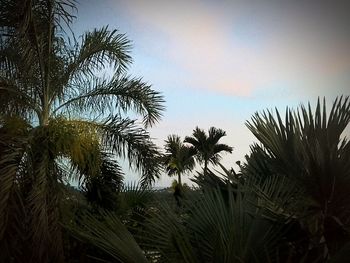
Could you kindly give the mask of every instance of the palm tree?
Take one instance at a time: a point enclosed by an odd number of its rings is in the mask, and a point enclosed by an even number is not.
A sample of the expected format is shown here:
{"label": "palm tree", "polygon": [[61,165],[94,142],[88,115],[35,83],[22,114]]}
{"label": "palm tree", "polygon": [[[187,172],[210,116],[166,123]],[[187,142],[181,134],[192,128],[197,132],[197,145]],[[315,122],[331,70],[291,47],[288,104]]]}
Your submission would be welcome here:
{"label": "palm tree", "polygon": [[[3,260],[19,262],[58,262],[63,260],[59,213],[60,187],[73,178],[81,184],[96,176],[100,176],[108,163],[105,156],[116,156],[128,159],[132,168],[141,172],[143,185],[149,184],[159,175],[160,165],[155,161],[159,150],[151,140],[146,129],[160,119],[163,108],[163,97],[139,78],[132,78],[127,75],[127,67],[131,63],[130,50],[130,42],[124,35],[105,27],[85,33],[77,41],[70,29],[74,17],[71,11],[77,9],[73,0],[40,0],[36,1],[24,0],[3,0],[0,5],[0,247]],[[127,118],[126,114],[131,110],[143,119],[139,122]],[[113,176],[117,179],[123,175],[116,163]]]}
{"label": "palm tree", "polygon": [[286,178],[297,183],[299,189],[302,189],[303,193],[296,196],[293,202],[302,203],[296,213],[301,224],[309,235],[309,242],[308,246],[311,254],[317,251],[318,255],[322,255],[322,261],[332,256],[343,246],[344,250],[350,241],[349,229],[350,225],[350,198],[349,194],[350,188],[350,143],[344,132],[350,121],[350,97],[340,97],[335,100],[329,114],[327,114],[325,99],[322,104],[318,99],[316,110],[312,111],[310,104],[306,107],[302,106],[295,111],[287,109],[284,121],[277,109],[275,113],[269,111],[255,114],[251,121],[247,122],[247,126],[261,143],[253,145],[251,155],[247,157],[247,162],[243,167],[242,172],[247,176],[259,177],[262,182],[273,178]]}
{"label": "palm tree", "polygon": [[218,164],[221,158],[221,152],[227,152],[232,153],[233,148],[225,144],[220,144],[219,141],[222,137],[226,136],[226,132],[221,129],[218,129],[212,126],[208,131],[208,136],[203,129],[196,127],[193,132],[192,137],[186,136],[184,142],[189,143],[196,149],[197,153],[196,157],[199,162],[204,163],[204,173],[205,175],[208,168],[208,164],[211,163],[215,165]]}
{"label": "palm tree", "polygon": [[166,170],[169,176],[176,175],[178,176],[178,183],[181,187],[181,175],[184,173],[193,169],[195,164],[194,160],[194,156],[196,152],[194,147],[187,146],[183,144],[180,137],[176,135],[169,135],[165,143],[165,149],[166,153],[164,159],[164,163],[166,166]]}

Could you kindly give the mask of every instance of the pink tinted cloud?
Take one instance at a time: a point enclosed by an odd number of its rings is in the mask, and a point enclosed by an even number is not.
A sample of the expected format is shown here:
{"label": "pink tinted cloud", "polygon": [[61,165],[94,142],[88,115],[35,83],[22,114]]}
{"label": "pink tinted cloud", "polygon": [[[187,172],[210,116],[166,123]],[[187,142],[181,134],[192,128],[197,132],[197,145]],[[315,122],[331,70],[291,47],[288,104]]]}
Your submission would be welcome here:
{"label": "pink tinted cloud", "polygon": [[[350,70],[350,58],[348,49],[349,43],[348,39],[340,41],[334,36],[327,35],[320,26],[316,24],[307,17],[294,12],[271,7],[262,7],[250,8],[240,1],[235,12],[234,4],[226,5],[219,5],[213,8],[214,2],[210,4],[199,0],[183,1],[130,0],[122,4],[135,22],[136,27],[143,28],[145,34],[154,34],[153,51],[157,55],[157,46],[167,47],[162,54],[171,63],[179,65],[184,69],[185,73],[186,84],[194,88],[210,90],[226,94],[240,96],[250,96],[261,87],[266,87],[273,83],[300,83],[301,89],[308,88],[320,89],[320,83],[327,83],[334,80],[339,74]],[[248,23],[252,35],[233,34],[242,30]]]}

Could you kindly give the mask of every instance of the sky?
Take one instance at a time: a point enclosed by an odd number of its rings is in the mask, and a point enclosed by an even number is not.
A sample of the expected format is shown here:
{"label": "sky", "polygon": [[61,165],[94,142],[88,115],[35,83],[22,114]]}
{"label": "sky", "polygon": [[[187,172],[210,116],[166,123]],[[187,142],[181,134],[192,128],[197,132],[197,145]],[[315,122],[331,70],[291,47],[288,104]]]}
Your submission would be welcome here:
{"label": "sky", "polygon": [[[84,32],[107,25],[111,29],[118,29],[120,33],[125,33],[132,42],[133,46],[132,52],[133,62],[129,72],[132,76],[141,77],[155,89],[163,94],[166,101],[166,110],[161,121],[150,129],[150,134],[157,144],[162,147],[168,134],[178,134],[183,138],[191,134],[196,126],[207,130],[212,126],[225,130],[228,135],[220,141],[234,147],[233,153],[224,155],[222,162],[226,167],[235,167],[236,160],[244,161],[244,156],[249,153],[249,147],[255,140],[245,125],[254,113],[276,107],[283,112],[287,106],[295,108],[310,101],[314,106],[318,96],[325,97],[330,105],[337,95],[350,95],[350,5],[340,1],[288,1],[266,0],[253,1],[243,0],[184,0],[170,1],[162,0],[79,0],[77,18],[72,30],[78,35]],[[169,186],[173,179],[164,175],[156,182],[156,186]],[[138,180],[138,175],[129,171],[127,175],[126,181]],[[183,182],[190,183],[189,178],[184,176]],[[344,135],[350,136],[349,128]]]}

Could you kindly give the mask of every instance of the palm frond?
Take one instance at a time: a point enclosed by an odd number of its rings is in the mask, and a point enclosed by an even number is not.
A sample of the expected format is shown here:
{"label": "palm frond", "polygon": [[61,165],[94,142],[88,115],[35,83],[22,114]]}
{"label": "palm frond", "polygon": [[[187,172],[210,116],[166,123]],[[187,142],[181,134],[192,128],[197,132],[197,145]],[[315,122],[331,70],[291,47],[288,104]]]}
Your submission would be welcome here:
{"label": "palm frond", "polygon": [[250,202],[250,195],[240,191],[233,193],[231,189],[227,189],[228,195],[224,196],[219,189],[207,189],[203,193],[185,204],[185,208],[179,216],[169,207],[165,204],[159,205],[157,210],[152,213],[150,218],[146,219],[146,229],[141,238],[143,246],[146,251],[158,251],[158,256],[168,262],[263,262],[274,255],[282,243],[281,241],[285,232],[283,228],[283,220],[276,221],[264,218],[262,211],[255,209]]}
{"label": "palm frond", "polygon": [[122,169],[117,161],[113,157],[111,154],[103,153],[102,157],[102,161],[99,174],[93,176],[89,175],[85,176],[83,187],[83,192],[88,202],[101,208],[105,209],[114,210],[118,208],[117,200],[120,193],[122,187],[122,183],[124,176]]}
{"label": "palm frond", "polygon": [[263,112],[262,115],[256,113],[252,119],[252,123],[248,121],[246,124],[248,128],[264,146],[267,151],[275,160],[274,166],[279,168],[292,174],[296,174],[300,173],[299,167],[292,164],[300,161],[300,157],[297,153],[298,149],[301,145],[299,140],[300,136],[300,132],[297,127],[293,112],[289,109],[286,110],[285,125],[283,123],[279,113],[276,108],[277,121],[275,119],[271,111]]}
{"label": "palm frond", "polygon": [[140,233],[140,243],[145,250],[146,255],[162,260],[166,262],[187,262],[189,263],[200,262],[197,257],[194,249],[191,243],[190,237],[181,219],[166,202],[158,204],[158,209],[150,213],[150,215],[146,218],[145,227],[145,231]]}
{"label": "palm frond", "polygon": [[52,193],[57,194],[57,192],[52,191],[53,186],[50,181],[50,173],[53,171],[49,168],[52,164],[52,160],[49,159],[49,155],[46,148],[39,152],[36,148],[31,157],[37,160],[31,163],[35,164],[32,168],[33,181],[26,201],[29,209],[30,240],[36,245],[36,249],[33,252],[33,258],[38,261],[48,262],[49,258],[49,255],[57,254],[62,256],[62,251],[53,251],[60,248],[61,240],[53,240],[52,238],[55,234],[50,232],[52,229],[51,220],[55,218],[52,213],[54,213],[51,201],[56,199],[52,197]]}
{"label": "palm frond", "polygon": [[0,77],[0,109],[3,114],[15,114],[25,117],[29,119],[36,114],[40,114],[40,109],[37,104],[35,100],[34,100],[24,92],[17,88],[13,83],[9,83],[8,80],[1,81]]}
{"label": "palm frond", "polygon": [[246,176],[252,176],[256,178],[258,178],[262,181],[267,178],[272,177],[270,176],[275,176],[277,172],[273,165],[271,161],[271,157],[267,151],[266,151],[262,145],[255,143],[250,146],[250,154],[245,156],[246,161],[245,162],[241,167],[241,169],[242,173]]}
{"label": "palm frond", "polygon": [[64,110],[69,112],[72,109],[81,111],[83,113],[87,112],[91,114],[91,112],[99,114],[110,114],[114,112],[122,112],[126,113],[131,110],[143,117],[143,121],[146,126],[151,126],[161,118],[162,112],[164,109],[163,105],[164,101],[163,97],[157,92],[151,89],[151,86],[145,83],[140,79],[130,79],[129,77],[125,76],[120,77],[117,75],[110,80],[95,78],[91,80],[85,79],[78,85],[80,90],[86,87],[86,90],[82,92],[79,91],[77,95],[69,99],[65,102],[55,109],[53,113],[59,112]]}
{"label": "palm frond", "polygon": [[93,214],[87,212],[80,218],[78,227],[69,230],[71,230],[77,238],[83,241],[88,242],[97,247],[115,259],[121,262],[131,263],[132,262],[148,262],[143,252],[138,245],[133,237],[115,214],[105,211],[101,213],[101,219],[99,219]]}
{"label": "palm frond", "polygon": [[119,196],[120,204],[118,211],[119,214],[123,215],[127,214],[128,218],[134,214],[139,218],[141,214],[144,214],[151,202],[153,202],[155,197],[154,192],[150,187],[146,187],[139,183],[130,183],[123,186],[122,190]]}
{"label": "palm frond", "polygon": [[232,153],[233,148],[232,147],[225,144],[215,144],[213,147],[212,152],[213,154],[211,159],[210,160],[211,163],[215,165],[217,165],[220,161],[222,158],[221,154],[219,153],[225,152]]}
{"label": "palm frond", "polygon": [[[20,179],[18,175],[21,174],[23,168],[21,164],[25,150],[25,146],[29,127],[28,123],[17,117],[8,116],[6,117],[1,116],[0,121],[0,185],[0,239],[2,244],[5,232],[9,232],[9,228],[11,228],[11,223],[18,223],[16,216],[24,212],[21,198],[19,181]],[[17,233],[15,233],[18,229],[15,228],[12,234],[13,235],[18,237]],[[12,213],[12,222],[10,219]],[[13,203],[15,199],[17,202]]]}
{"label": "palm frond", "polygon": [[[297,199],[302,202],[305,209],[300,209],[296,212],[305,215],[300,217],[300,222],[306,226],[307,230],[314,241],[310,246],[315,248],[320,245],[322,238],[326,238],[323,248],[325,255],[334,253],[343,241],[335,241],[327,233],[332,230],[332,226],[337,225],[336,228],[346,232],[344,223],[349,224],[350,207],[348,205],[350,201],[348,195],[350,182],[349,165],[349,143],[346,138],[341,139],[341,135],[350,122],[350,107],[349,98],[339,97],[334,102],[328,117],[327,116],[325,99],[322,104],[319,99],[313,113],[310,103],[308,107],[302,106],[296,111],[286,109],[286,116],[283,122],[277,109],[275,116],[270,112],[257,113],[247,125],[263,146],[255,146],[255,150],[260,147],[259,156],[264,156],[264,162],[256,163],[257,156],[248,158],[248,164],[243,166],[245,171],[254,171],[255,175],[271,172],[269,181],[276,177],[285,177],[289,180],[295,180],[302,190],[302,194]],[[343,240],[339,231],[337,240]]]}
{"label": "palm frond", "polygon": [[[0,124],[0,198],[0,240],[1,262],[8,262],[13,260],[16,262],[21,262],[23,258],[24,243],[26,238],[26,226],[23,220],[25,217],[24,197],[21,191],[21,176],[23,176],[23,167],[21,163],[24,153],[24,147],[26,140],[26,126],[21,127],[23,123],[19,123],[16,118],[5,121]],[[17,138],[11,137],[11,131],[19,136]]]}
{"label": "palm frond", "polygon": [[116,118],[108,119],[104,124],[100,126],[103,136],[103,145],[109,148],[117,155],[129,159],[130,167],[141,172],[142,173],[141,182],[144,185],[150,185],[155,179],[159,177],[161,169],[160,156],[158,148],[151,140],[147,131],[136,126],[134,121],[128,119]]}
{"label": "palm frond", "polygon": [[75,43],[75,49],[71,54],[71,61],[67,67],[66,78],[68,79],[76,77],[80,78],[81,74],[87,75],[91,75],[102,69],[106,68],[107,65],[112,67],[119,72],[124,71],[131,62],[130,52],[131,44],[124,34],[120,34],[117,30],[109,30],[108,27],[103,27],[99,29],[95,29],[91,32],[85,33],[81,38],[81,43]]}
{"label": "palm frond", "polygon": [[64,157],[68,158],[73,167],[76,171],[79,178],[72,178],[76,180],[82,180],[86,177],[97,175],[99,174],[102,161],[101,150],[97,125],[93,122],[77,120],[69,120],[62,117],[50,120],[48,126],[44,128],[47,132],[49,140],[50,154],[56,158],[59,157]]}
{"label": "palm frond", "polygon": [[215,128],[216,127],[210,127],[208,131],[208,139],[212,144],[216,144],[222,137],[226,136],[226,132],[224,130]]}

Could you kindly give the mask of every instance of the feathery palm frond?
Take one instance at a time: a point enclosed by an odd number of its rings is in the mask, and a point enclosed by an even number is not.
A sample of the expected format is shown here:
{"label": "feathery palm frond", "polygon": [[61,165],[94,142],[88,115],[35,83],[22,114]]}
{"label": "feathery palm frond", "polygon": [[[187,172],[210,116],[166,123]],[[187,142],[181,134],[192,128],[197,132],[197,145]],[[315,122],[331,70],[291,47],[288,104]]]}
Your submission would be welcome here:
{"label": "feathery palm frond", "polygon": [[25,208],[23,204],[23,194],[21,191],[21,186],[18,181],[17,175],[23,171],[25,171],[22,163],[22,159],[25,151],[25,147],[27,140],[26,136],[30,126],[24,121],[16,117],[6,117],[0,116],[0,190],[0,249],[2,252],[2,262],[9,261],[12,259],[19,261],[23,260],[21,253],[24,248],[24,243],[26,238],[25,223],[22,218],[25,216]]}
{"label": "feathery palm frond", "polygon": [[126,112],[132,110],[143,117],[143,121],[146,126],[153,124],[160,119],[161,113],[164,109],[162,105],[164,101],[161,95],[157,92],[151,89],[152,88],[140,79],[131,79],[126,76],[114,76],[111,80],[101,79],[102,78],[85,79],[80,82],[75,84],[81,87],[88,87],[87,91],[78,91],[78,94],[68,99],[58,107],[52,113],[61,112],[69,113],[73,109],[82,113],[96,113],[97,116],[106,113],[112,113],[117,111],[118,115],[120,111]]}
{"label": "feathery palm frond", "polygon": [[93,76],[96,72],[109,66],[118,71],[125,71],[132,60],[129,54],[131,49],[131,43],[124,34],[120,34],[117,30],[109,30],[108,27],[103,27],[99,29],[95,29],[91,32],[87,32],[81,36],[81,42],[75,42],[75,49],[70,52],[70,61],[68,64],[66,71],[66,79],[76,78],[80,79],[82,75]]}
{"label": "feathery palm frond", "polygon": [[102,156],[100,170],[99,174],[92,176],[87,176],[84,180],[83,188],[83,192],[86,197],[87,201],[92,204],[104,209],[115,210],[117,207],[118,195],[120,192],[122,187],[122,183],[124,176],[122,169],[116,160],[112,158],[111,154],[103,153]]}
{"label": "feathery palm frond", "polygon": [[105,146],[111,148],[113,152],[119,156],[128,158],[130,163],[130,167],[139,171],[142,173],[141,181],[143,185],[150,185],[157,177],[158,179],[161,169],[161,165],[159,161],[160,156],[158,148],[151,140],[147,131],[136,126],[134,121],[127,119],[113,118],[108,120],[105,124],[100,126],[103,134],[102,140]]}

